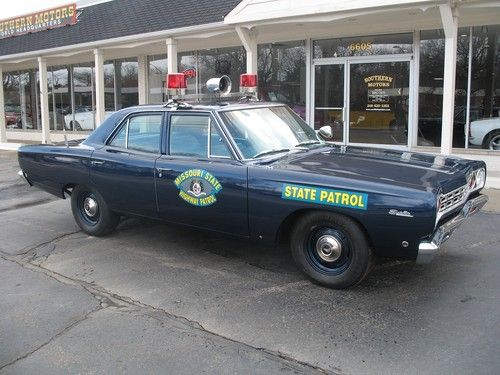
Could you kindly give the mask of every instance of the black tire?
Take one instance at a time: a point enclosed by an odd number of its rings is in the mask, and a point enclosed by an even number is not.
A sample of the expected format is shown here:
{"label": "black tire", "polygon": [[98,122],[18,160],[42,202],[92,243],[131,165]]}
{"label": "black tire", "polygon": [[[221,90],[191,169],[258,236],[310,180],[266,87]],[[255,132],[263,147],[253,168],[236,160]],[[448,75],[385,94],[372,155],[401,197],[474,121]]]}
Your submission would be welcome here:
{"label": "black tire", "polygon": [[120,216],[111,211],[102,197],[98,192],[92,189],[79,185],[74,188],[71,195],[71,205],[74,218],[81,229],[86,233],[93,236],[102,236],[108,234],[114,230],[118,224],[120,219]]}
{"label": "black tire", "polygon": [[363,231],[356,222],[345,216],[327,212],[311,212],[301,217],[293,229],[290,243],[293,258],[302,270],[317,283],[335,289],[345,289],[359,284],[370,271],[372,260],[372,253],[367,239]]}
{"label": "black tire", "polygon": [[[495,130],[491,132],[485,137],[485,138],[483,142],[483,148],[486,149],[494,150],[498,150],[498,146],[500,141],[500,130]],[[496,148],[493,144],[493,141],[497,145]]]}
{"label": "black tire", "polygon": [[77,121],[75,121],[74,124],[74,129],[76,129],[78,131],[82,131],[82,128],[79,122]]}

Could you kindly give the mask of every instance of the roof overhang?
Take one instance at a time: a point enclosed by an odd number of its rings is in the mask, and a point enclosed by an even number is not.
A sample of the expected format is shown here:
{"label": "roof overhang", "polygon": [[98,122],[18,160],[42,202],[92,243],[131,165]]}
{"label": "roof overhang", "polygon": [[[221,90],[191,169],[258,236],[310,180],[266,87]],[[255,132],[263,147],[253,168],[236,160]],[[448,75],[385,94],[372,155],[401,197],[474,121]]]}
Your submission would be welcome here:
{"label": "roof overhang", "polygon": [[355,17],[361,17],[365,15],[389,12],[416,10],[424,13],[431,8],[436,8],[442,4],[450,4],[453,8],[466,10],[476,8],[486,9],[487,8],[500,9],[500,2],[488,0],[371,0],[338,0],[334,1],[328,0],[319,0],[302,2],[286,0],[244,0],[226,16],[224,21],[226,24],[250,28],[264,25],[288,23],[309,23],[330,22]]}

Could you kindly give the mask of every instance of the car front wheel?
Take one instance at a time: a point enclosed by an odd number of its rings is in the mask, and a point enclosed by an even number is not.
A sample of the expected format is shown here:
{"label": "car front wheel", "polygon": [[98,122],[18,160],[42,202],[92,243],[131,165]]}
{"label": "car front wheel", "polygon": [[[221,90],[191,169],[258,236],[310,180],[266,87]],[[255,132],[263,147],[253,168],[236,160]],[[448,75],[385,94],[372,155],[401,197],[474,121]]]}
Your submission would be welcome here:
{"label": "car front wheel", "polygon": [[483,144],[483,148],[493,150],[500,150],[500,130],[498,130],[491,132],[485,139],[485,140]]}
{"label": "car front wheel", "polygon": [[371,265],[372,256],[368,241],[363,231],[356,222],[346,216],[327,212],[313,212],[305,215],[296,223],[291,236],[291,250],[294,259],[307,275],[319,284],[336,289],[344,289],[360,283],[368,273]]}
{"label": "car front wheel", "polygon": [[103,236],[113,231],[119,223],[120,216],[111,211],[102,197],[97,191],[83,186],[78,186],[73,189],[71,196],[71,205],[74,218],[81,229],[88,234],[94,236]]}

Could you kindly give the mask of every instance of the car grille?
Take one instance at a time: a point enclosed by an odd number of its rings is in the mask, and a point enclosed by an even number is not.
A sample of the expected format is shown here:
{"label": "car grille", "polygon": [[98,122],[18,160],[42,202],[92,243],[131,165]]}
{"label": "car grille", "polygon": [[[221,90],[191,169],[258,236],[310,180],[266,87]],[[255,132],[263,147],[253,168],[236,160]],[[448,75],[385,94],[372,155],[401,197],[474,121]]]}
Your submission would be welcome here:
{"label": "car grille", "polygon": [[448,210],[460,204],[466,198],[468,191],[467,185],[465,185],[441,196],[439,200],[439,211],[440,213]]}

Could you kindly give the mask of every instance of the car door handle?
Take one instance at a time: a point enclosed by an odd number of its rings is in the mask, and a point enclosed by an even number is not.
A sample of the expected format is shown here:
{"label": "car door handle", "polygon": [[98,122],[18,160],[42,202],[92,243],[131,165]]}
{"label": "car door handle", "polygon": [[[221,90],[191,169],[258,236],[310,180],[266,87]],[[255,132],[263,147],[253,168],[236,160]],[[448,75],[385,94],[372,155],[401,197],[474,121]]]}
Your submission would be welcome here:
{"label": "car door handle", "polygon": [[102,165],[106,162],[102,161],[92,160],[91,163],[93,165]]}
{"label": "car door handle", "polygon": [[162,174],[166,172],[171,172],[174,170],[170,168],[158,168],[160,167],[156,168],[158,173],[158,177],[160,178],[164,175]]}

